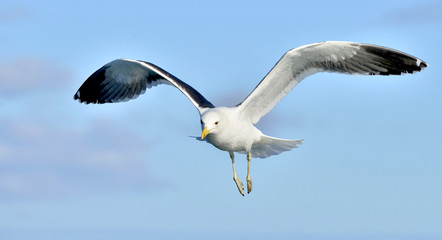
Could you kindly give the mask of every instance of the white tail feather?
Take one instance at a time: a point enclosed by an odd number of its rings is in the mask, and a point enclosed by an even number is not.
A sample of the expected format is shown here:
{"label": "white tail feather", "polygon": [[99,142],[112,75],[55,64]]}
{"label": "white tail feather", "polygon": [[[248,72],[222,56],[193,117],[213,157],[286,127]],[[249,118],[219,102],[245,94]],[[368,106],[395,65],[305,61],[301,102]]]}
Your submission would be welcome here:
{"label": "white tail feather", "polygon": [[293,140],[291,140],[275,138],[269,136],[263,135],[258,143],[253,144],[251,149],[252,157],[257,158],[265,158],[270,156],[279,154],[285,151],[289,151],[293,149],[298,147],[298,145],[302,144],[303,139]]}

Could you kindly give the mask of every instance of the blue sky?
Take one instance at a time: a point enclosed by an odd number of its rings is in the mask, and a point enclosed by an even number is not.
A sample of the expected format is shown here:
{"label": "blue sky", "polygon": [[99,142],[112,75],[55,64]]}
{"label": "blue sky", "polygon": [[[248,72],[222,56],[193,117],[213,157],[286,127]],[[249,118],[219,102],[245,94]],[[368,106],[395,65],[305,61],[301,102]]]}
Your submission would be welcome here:
{"label": "blue sky", "polygon": [[[240,2],[154,1],[0,1],[0,239],[267,239],[442,239],[442,177],[441,122],[442,82],[436,70],[441,68],[442,4],[438,1],[251,1]],[[190,102],[175,89],[163,86],[151,89],[134,101],[104,105],[86,105],[73,101],[72,96],[87,77],[102,65],[116,58],[132,58],[153,62],[192,85],[216,105],[234,106],[248,94],[286,51],[297,46],[325,40],[343,40],[378,44],[401,50],[427,61],[430,66],[420,74],[389,77],[377,77],[318,74],[303,81],[257,125],[268,135],[291,139],[305,138],[304,144],[298,149],[265,159],[252,160],[253,193],[244,197],[239,194],[232,179],[231,163],[227,153],[188,137],[200,135],[199,115]],[[245,182],[246,164],[244,155],[237,155],[237,172]]]}

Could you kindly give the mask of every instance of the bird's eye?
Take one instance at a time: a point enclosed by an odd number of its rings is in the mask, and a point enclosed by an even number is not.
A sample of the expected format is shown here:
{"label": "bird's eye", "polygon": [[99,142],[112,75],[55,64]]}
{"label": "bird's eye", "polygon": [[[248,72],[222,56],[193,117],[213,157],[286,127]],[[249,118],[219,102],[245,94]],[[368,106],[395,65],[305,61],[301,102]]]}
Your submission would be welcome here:
{"label": "bird's eye", "polygon": [[217,121],[216,120],[215,125],[218,125],[220,123]]}
{"label": "bird's eye", "polygon": [[203,124],[203,122],[204,121],[200,120],[200,123]]}

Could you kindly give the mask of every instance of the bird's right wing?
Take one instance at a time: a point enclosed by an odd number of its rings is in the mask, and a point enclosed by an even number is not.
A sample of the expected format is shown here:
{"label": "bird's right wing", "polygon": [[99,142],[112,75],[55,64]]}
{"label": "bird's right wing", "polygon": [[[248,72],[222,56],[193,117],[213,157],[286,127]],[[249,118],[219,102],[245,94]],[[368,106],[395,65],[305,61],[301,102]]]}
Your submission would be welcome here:
{"label": "bird's right wing", "polygon": [[392,49],[380,46],[350,42],[321,42],[307,45],[293,49],[287,52],[244,101],[236,106],[239,113],[243,118],[248,119],[253,123],[257,123],[261,117],[265,115],[302,80],[306,77],[319,72],[331,72],[351,74],[378,75],[398,75],[404,73],[411,73],[420,71],[428,65],[421,60],[405,53]]}
{"label": "bird's right wing", "polygon": [[179,89],[193,104],[201,114],[204,109],[215,107],[197,91],[189,85],[174,76],[166,71],[155,65],[147,62],[127,59],[117,59],[105,65],[90,76],[81,86],[74,96],[74,99],[87,103],[109,103],[125,101],[135,98],[144,93],[146,89],[159,84],[166,84],[171,85]]}

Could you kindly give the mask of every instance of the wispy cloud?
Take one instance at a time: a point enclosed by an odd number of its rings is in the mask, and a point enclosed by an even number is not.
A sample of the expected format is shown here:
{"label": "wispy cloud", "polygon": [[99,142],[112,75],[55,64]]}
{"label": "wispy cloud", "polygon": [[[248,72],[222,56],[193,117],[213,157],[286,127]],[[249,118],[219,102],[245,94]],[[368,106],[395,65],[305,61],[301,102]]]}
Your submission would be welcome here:
{"label": "wispy cloud", "polygon": [[0,60],[0,95],[3,97],[8,97],[22,94],[26,94],[30,91],[38,91],[44,89],[65,86],[71,79],[71,75],[69,71],[54,63],[36,58],[22,58],[9,61]]}
{"label": "wispy cloud", "polygon": [[0,12],[0,23],[4,22],[8,22],[16,20],[25,16],[29,14],[29,11],[26,9],[22,7],[18,6],[13,6],[15,7],[3,7],[2,11],[1,9]]}
{"label": "wispy cloud", "polygon": [[0,150],[0,199],[6,200],[11,199],[27,199],[53,197],[98,192],[144,190],[148,189],[155,185],[154,180],[150,178],[146,166],[147,144],[135,136],[120,130],[111,122],[99,121],[92,123],[86,128],[72,129],[52,127],[50,123],[15,122],[3,119],[1,123]]}
{"label": "wispy cloud", "polygon": [[435,1],[433,2],[419,3],[405,7],[398,7],[396,11],[389,12],[385,12],[383,17],[380,18],[380,20],[383,24],[387,23],[397,25],[419,25],[426,24],[424,25],[434,24],[438,24],[442,22],[442,15],[440,14],[442,10],[442,3],[439,1]]}
{"label": "wispy cloud", "polygon": [[[101,193],[117,191],[144,191],[153,187],[157,186],[158,182],[154,180],[148,172],[146,161],[148,148],[148,144],[128,131],[117,126],[114,121],[106,119],[91,119],[85,116],[81,124],[74,124],[71,119],[75,119],[74,111],[60,111],[68,104],[65,100],[73,101],[71,92],[65,89],[71,82],[71,71],[60,66],[56,63],[38,58],[18,58],[12,61],[0,60],[0,102],[4,105],[0,109],[12,114],[0,114],[0,201],[58,197],[91,193]],[[60,99],[60,94],[67,97]]]}

